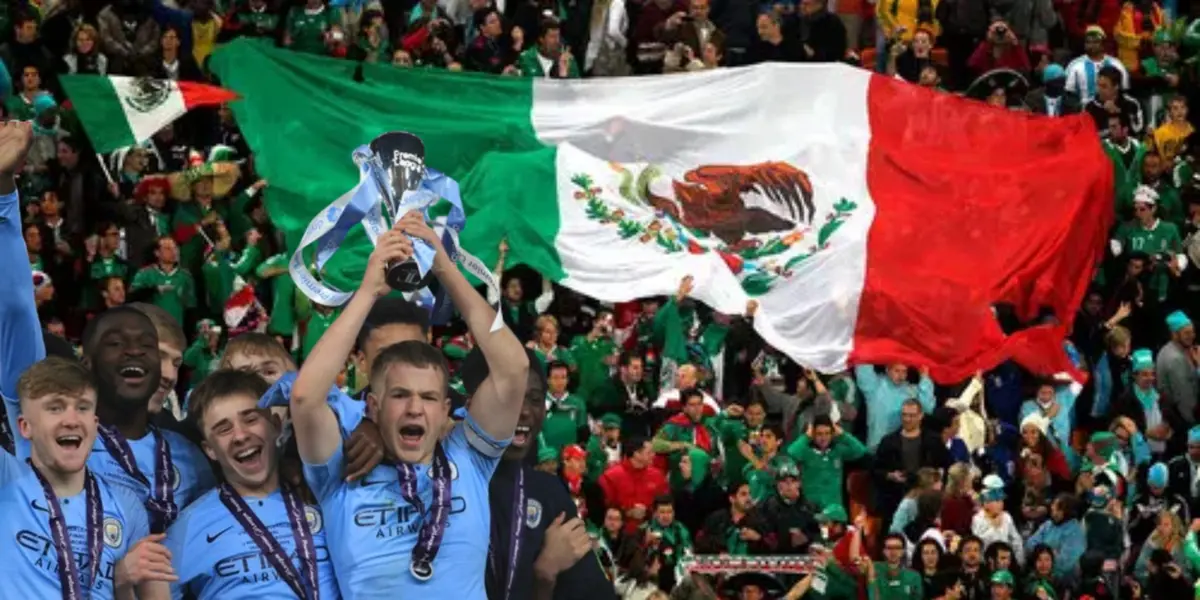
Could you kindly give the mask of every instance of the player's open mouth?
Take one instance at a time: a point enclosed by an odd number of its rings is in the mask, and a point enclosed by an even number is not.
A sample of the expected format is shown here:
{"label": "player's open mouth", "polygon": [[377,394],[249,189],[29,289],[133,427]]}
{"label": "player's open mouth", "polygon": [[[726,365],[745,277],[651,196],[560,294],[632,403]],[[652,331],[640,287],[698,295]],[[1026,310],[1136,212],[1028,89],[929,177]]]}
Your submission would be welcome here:
{"label": "player's open mouth", "polygon": [[60,436],[56,438],[56,443],[61,447],[72,449],[79,449],[82,444],[82,436],[76,435],[68,435],[64,436]]}
{"label": "player's open mouth", "polygon": [[256,446],[254,447],[245,449],[235,453],[233,457],[235,461],[241,464],[247,464],[256,461],[262,454],[262,446]]}
{"label": "player's open mouth", "polygon": [[407,449],[418,449],[425,434],[425,428],[419,425],[405,425],[399,429],[401,445]]}
{"label": "player's open mouth", "polygon": [[124,366],[118,372],[119,376],[129,385],[137,385],[143,382],[147,374],[147,370],[141,367],[135,366]]}
{"label": "player's open mouth", "polygon": [[513,446],[524,447],[529,441],[531,430],[530,426],[518,424],[514,432],[512,443]]}

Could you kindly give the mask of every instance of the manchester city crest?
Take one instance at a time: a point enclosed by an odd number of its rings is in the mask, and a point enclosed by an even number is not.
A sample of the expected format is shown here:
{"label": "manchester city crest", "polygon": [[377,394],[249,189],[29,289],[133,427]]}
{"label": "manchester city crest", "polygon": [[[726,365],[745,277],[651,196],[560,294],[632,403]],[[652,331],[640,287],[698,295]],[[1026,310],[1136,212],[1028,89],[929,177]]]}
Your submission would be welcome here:
{"label": "manchester city crest", "polygon": [[[459,476],[459,472],[456,463],[453,461],[448,461],[450,474],[450,478],[452,481],[457,480]],[[431,469],[426,472],[430,479],[433,479],[433,470]]]}
{"label": "manchester city crest", "polygon": [[539,501],[531,498],[526,500],[526,524],[528,528],[535,529],[539,526],[543,515],[543,508]]}
{"label": "manchester city crest", "polygon": [[171,92],[170,85],[167,81],[144,77],[136,80],[132,83],[129,94],[124,99],[125,104],[139,112],[151,112],[166,102]]}
{"label": "manchester city crest", "polygon": [[119,548],[123,540],[123,531],[120,522],[114,518],[109,517],[104,519],[103,524],[103,539],[106,545],[112,548]]}
{"label": "manchester city crest", "polygon": [[305,518],[311,533],[314,535],[321,531],[323,524],[321,513],[316,507],[306,505],[304,508]]}

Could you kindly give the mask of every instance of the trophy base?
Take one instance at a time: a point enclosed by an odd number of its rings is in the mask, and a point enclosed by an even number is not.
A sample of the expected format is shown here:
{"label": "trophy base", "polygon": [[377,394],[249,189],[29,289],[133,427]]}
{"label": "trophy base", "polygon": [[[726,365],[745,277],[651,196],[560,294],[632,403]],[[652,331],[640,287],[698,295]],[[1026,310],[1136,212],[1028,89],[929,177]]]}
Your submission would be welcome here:
{"label": "trophy base", "polygon": [[392,263],[387,266],[386,279],[387,284],[394,290],[405,293],[412,292],[427,287],[432,277],[432,271],[423,278],[415,261],[411,260],[398,263]]}

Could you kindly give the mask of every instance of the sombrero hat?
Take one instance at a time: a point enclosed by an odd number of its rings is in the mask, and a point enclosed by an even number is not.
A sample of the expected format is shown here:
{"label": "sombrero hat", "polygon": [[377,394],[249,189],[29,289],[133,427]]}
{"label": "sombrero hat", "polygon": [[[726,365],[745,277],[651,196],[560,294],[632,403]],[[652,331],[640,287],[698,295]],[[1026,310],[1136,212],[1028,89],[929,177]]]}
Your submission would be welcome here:
{"label": "sombrero hat", "polygon": [[1009,69],[996,69],[983,74],[972,83],[971,83],[965,94],[968,98],[984,101],[997,89],[1002,89],[1006,92],[1007,102],[1010,107],[1021,104],[1029,88],[1028,80],[1019,72]]}
{"label": "sombrero hat", "polygon": [[741,592],[742,588],[748,585],[754,585],[761,588],[767,598],[776,598],[784,593],[784,587],[778,579],[771,575],[760,572],[742,572],[728,578],[721,586],[721,592],[723,596],[733,595],[734,597]]}
{"label": "sombrero hat", "polygon": [[181,201],[191,200],[192,186],[196,181],[205,178],[211,178],[213,183],[213,196],[219,198],[227,195],[236,184],[240,177],[240,168],[236,163],[227,161],[205,161],[202,155],[193,151],[189,156],[187,168],[179,172],[173,173],[168,176],[171,188],[171,196],[175,199]]}

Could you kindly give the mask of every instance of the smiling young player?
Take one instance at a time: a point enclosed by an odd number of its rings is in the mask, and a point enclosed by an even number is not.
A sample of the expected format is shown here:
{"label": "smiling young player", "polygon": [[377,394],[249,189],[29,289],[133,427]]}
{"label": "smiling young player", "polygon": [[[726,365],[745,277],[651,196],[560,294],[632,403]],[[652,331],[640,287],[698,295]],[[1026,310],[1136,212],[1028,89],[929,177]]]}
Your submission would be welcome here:
{"label": "smiling young player", "polygon": [[[135,309],[122,306],[104,312],[90,322],[83,333],[84,365],[92,371],[97,387],[98,402],[96,408],[101,425],[87,466],[107,482],[130,491],[147,502],[151,532],[162,533],[182,507],[214,484],[205,456],[181,435],[159,429],[149,423],[148,403],[159,389],[161,367],[156,330],[149,318]],[[6,265],[0,272],[0,326],[0,389],[12,430],[21,411],[15,385],[25,369],[46,356],[32,291],[32,276],[20,227],[19,205],[12,174],[23,160],[29,143],[27,125],[9,123],[0,125],[0,264]],[[17,458],[29,458],[30,442],[18,435],[16,442]]]}
{"label": "smiling young player", "polygon": [[124,599],[155,599],[168,597],[166,583],[174,578],[168,553],[158,535],[150,537],[146,511],[140,500],[92,473],[86,466],[97,433],[96,392],[89,372],[77,362],[53,356],[31,366],[17,383],[22,413],[18,421],[19,436],[31,445],[31,457],[28,463],[6,453],[0,453],[0,536],[9,542],[0,546],[0,574],[6,598]]}
{"label": "smiling young player", "polygon": [[182,435],[150,424],[148,407],[149,399],[158,392],[161,366],[156,330],[148,317],[133,308],[118,307],[101,314],[88,324],[83,336],[84,365],[90,368],[98,384],[100,428],[89,464],[100,475],[144,499],[150,515],[150,528],[153,533],[165,532],[180,510],[215,484],[206,457]]}
{"label": "smiling young player", "polygon": [[321,515],[317,508],[303,503],[299,489],[281,484],[279,473],[279,423],[267,409],[258,408],[258,402],[269,386],[256,374],[238,370],[219,370],[211,374],[194,389],[190,397],[191,415],[204,438],[203,451],[219,465],[224,482],[204,495],[186,509],[168,531],[166,545],[170,549],[179,580],[172,588],[172,598],[180,598],[187,594],[199,600],[231,598],[333,600],[340,598],[326,542]]}
{"label": "smiling young player", "polygon": [[[513,433],[522,404],[529,363],[520,341],[506,328],[490,331],[496,313],[465,279],[420,214],[410,213],[379,238],[358,292],[316,346],[299,373],[291,396],[291,415],[307,479],[323,509],[329,544],[342,594],[345,598],[450,597],[459,600],[483,600],[486,596],[483,578],[489,547],[488,482]],[[393,463],[377,466],[358,485],[344,482],[341,430],[325,398],[354,346],[358,332],[377,298],[391,292],[385,281],[385,265],[412,256],[412,244],[405,233],[424,240],[437,251],[432,270],[466,321],[491,370],[476,392],[465,422],[439,441],[450,415],[447,396],[448,372],[442,353],[424,342],[406,341],[384,349],[371,366],[370,412],[375,418]]]}

